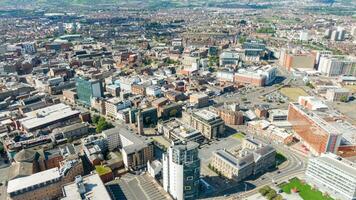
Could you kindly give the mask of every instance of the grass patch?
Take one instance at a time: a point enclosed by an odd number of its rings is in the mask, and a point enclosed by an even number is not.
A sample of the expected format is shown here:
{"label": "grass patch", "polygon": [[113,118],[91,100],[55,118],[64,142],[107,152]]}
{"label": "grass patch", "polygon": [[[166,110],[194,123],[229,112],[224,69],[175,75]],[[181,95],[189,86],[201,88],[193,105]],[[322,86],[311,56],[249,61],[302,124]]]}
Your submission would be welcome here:
{"label": "grass patch", "polygon": [[323,195],[323,193],[315,189],[312,189],[312,187],[310,185],[303,183],[297,178],[293,178],[287,183],[282,184],[279,186],[283,191],[284,192],[288,194],[291,194],[291,190],[295,188],[297,189],[301,198],[305,200],[333,200],[332,198],[327,196]]}
{"label": "grass patch", "polygon": [[241,132],[237,133],[236,133],[233,135],[231,136],[234,138],[241,140],[245,138],[245,135]]}
{"label": "grass patch", "polygon": [[291,88],[285,87],[280,89],[281,94],[287,97],[292,101],[297,101],[299,96],[306,96],[308,95],[303,89],[299,88]]}
{"label": "grass patch", "polygon": [[287,158],[282,154],[278,152],[276,154],[275,160],[276,159],[277,166],[279,166],[280,165],[286,161],[287,161]]}
{"label": "grass patch", "polygon": [[99,176],[107,174],[113,171],[108,167],[101,165],[97,165],[96,164],[95,169]]}

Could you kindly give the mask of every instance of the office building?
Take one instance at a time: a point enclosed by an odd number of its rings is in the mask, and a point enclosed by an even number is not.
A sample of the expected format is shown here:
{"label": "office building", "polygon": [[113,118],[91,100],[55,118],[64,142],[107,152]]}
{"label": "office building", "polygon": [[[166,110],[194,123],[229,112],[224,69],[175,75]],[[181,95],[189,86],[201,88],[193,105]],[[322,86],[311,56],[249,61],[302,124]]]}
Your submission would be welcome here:
{"label": "office building", "polygon": [[225,130],[225,126],[224,122],[219,115],[211,111],[207,110],[198,110],[188,113],[183,113],[183,119],[191,126],[195,129],[200,131],[203,135],[205,138],[210,139],[217,138],[223,135]]}
{"label": "office building", "polygon": [[152,161],[154,157],[153,147],[153,141],[139,136],[136,134],[123,127],[118,127],[120,128],[115,128],[104,131],[103,134],[106,139],[108,146],[109,150],[117,149],[121,149],[124,164],[126,169],[135,171],[146,167],[148,161]]}
{"label": "office building", "polygon": [[239,57],[238,53],[234,52],[226,52],[228,51],[221,53],[219,59],[220,57],[219,63],[220,67],[224,67],[228,65],[238,65],[239,61]]}
{"label": "office building", "polygon": [[103,97],[103,86],[101,81],[99,80],[90,79],[83,77],[77,77],[76,80],[76,86],[77,94],[79,102],[80,102],[88,106],[92,105],[91,104],[92,98],[96,97],[101,98],[99,97]]}
{"label": "office building", "polygon": [[212,160],[210,164],[212,168],[216,169],[218,171],[224,176],[230,179],[237,181],[241,181],[252,175],[260,174],[265,172],[270,168],[275,166],[275,158],[276,152],[273,147],[268,145],[266,146],[261,145],[253,141],[246,143],[242,150],[240,150],[239,155],[235,155],[225,150],[221,149],[213,152],[213,156]]}
{"label": "office building", "polygon": [[307,69],[312,70],[314,69],[315,61],[315,57],[313,54],[309,53],[295,53],[284,50],[282,50],[280,58],[280,64],[288,70],[290,71],[292,69]]}
{"label": "office building", "polygon": [[342,56],[324,55],[326,56],[321,56],[319,60],[318,71],[324,75],[330,77],[340,76],[341,75],[356,76],[356,59],[354,58]]}
{"label": "office building", "polygon": [[179,200],[192,200],[197,199],[199,192],[200,166],[200,160],[198,156],[198,144],[194,142],[188,142],[186,143],[178,143],[174,144],[169,148],[167,153],[163,155],[163,187],[166,192],[170,193],[173,198]]}
{"label": "office building", "polygon": [[132,102],[129,100],[123,100],[119,98],[115,97],[117,98],[112,98],[106,101],[105,102],[105,110],[106,116],[111,117],[115,119],[118,119],[118,115],[119,111],[130,107],[132,106]]}
{"label": "office building", "polygon": [[158,122],[158,132],[164,136],[166,138],[172,141],[178,141],[176,140],[185,141],[193,141],[199,143],[203,141],[205,139],[199,131],[177,119],[171,119],[167,121]]}
{"label": "office building", "polygon": [[320,156],[321,157],[310,158],[308,164],[307,170],[305,175],[307,183],[311,185],[321,191],[329,194],[332,198],[336,199],[345,200],[356,200],[356,165],[355,163],[337,156],[337,155],[331,153],[327,153]]}

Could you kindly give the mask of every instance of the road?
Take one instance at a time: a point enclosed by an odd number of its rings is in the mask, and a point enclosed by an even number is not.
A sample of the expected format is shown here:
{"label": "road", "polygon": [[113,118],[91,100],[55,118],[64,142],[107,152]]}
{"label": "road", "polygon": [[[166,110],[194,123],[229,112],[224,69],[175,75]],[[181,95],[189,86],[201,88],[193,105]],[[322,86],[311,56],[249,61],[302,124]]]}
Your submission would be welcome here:
{"label": "road", "polygon": [[[267,143],[269,143],[275,148],[277,152],[283,154],[288,160],[278,166],[278,170],[268,172],[257,178],[238,183],[234,182],[231,182],[227,185],[221,186],[221,188],[225,188],[217,191],[217,194],[213,195],[216,197],[206,198],[207,199],[215,199],[220,196],[226,198],[224,195],[229,195],[229,198],[236,199],[242,199],[252,195],[258,193],[258,189],[266,185],[278,184],[282,182],[287,181],[291,178],[296,177],[303,177],[307,166],[307,157],[299,153],[294,151],[287,146],[282,144],[276,143],[260,136],[254,135],[254,137]],[[238,130],[241,131],[241,129]]]}

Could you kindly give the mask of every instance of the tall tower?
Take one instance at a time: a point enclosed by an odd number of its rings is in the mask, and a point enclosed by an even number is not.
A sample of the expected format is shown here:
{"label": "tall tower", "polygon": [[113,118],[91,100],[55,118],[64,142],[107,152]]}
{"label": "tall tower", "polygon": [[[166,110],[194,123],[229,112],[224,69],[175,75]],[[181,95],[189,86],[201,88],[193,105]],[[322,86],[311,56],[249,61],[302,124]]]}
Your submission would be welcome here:
{"label": "tall tower", "polygon": [[139,135],[143,135],[144,134],[143,125],[143,120],[141,112],[141,110],[139,110],[137,114],[137,123],[138,133]]}
{"label": "tall tower", "polygon": [[198,143],[194,142],[190,142],[184,143],[180,141],[180,142],[172,144],[167,153],[163,155],[163,184],[164,190],[168,192],[172,195],[174,199],[181,200],[192,200],[198,198],[199,190],[200,166],[200,160],[198,156]]}

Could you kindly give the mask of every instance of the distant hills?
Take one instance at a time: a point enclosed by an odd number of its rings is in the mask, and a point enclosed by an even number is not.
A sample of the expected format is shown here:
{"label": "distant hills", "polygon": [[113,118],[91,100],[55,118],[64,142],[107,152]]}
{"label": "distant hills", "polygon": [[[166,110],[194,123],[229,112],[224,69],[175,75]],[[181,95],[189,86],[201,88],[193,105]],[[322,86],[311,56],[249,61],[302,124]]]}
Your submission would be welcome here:
{"label": "distant hills", "polygon": [[[132,7],[143,8],[150,8],[154,9],[163,8],[190,7],[201,7],[199,6],[218,7],[231,8],[243,6],[255,8],[269,8],[265,5],[272,4],[277,5],[288,1],[289,3],[293,0],[0,0],[0,6],[12,6],[10,7],[17,6],[33,7],[40,6],[49,6],[54,5],[62,7],[77,5],[94,6],[96,5],[113,4]],[[313,0],[309,3],[315,2],[316,3],[322,3],[330,5],[335,3],[348,4],[355,0]]]}

